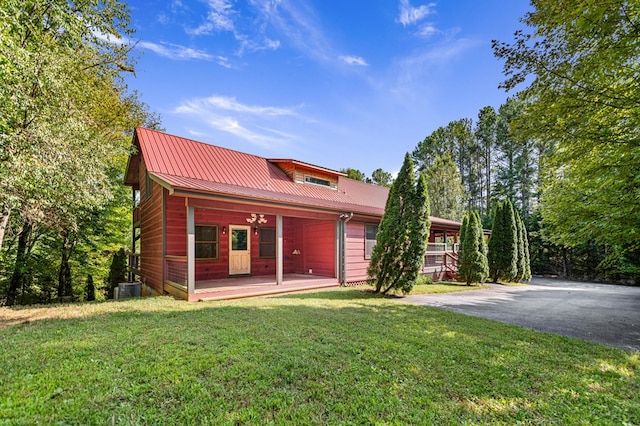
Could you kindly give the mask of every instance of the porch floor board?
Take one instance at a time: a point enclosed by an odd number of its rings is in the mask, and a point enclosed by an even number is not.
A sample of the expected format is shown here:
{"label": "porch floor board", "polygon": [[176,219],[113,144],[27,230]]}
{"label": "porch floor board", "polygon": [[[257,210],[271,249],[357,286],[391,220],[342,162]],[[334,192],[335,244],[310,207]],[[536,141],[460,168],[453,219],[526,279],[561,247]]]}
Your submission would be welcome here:
{"label": "porch floor board", "polygon": [[252,297],[298,292],[318,289],[335,288],[339,287],[338,279],[333,277],[301,274],[287,274],[283,276],[283,285],[277,285],[275,277],[267,276],[258,276],[231,278],[196,282],[196,288],[195,293],[188,299],[194,301],[210,301]]}

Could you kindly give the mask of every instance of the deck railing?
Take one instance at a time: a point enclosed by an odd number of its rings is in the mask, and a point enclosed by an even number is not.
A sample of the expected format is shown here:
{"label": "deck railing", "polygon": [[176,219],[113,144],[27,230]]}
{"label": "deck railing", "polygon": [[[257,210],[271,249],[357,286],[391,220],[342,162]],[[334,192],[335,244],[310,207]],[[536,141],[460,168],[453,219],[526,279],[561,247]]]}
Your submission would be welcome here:
{"label": "deck railing", "polygon": [[457,250],[458,246],[457,244],[435,243],[428,243],[423,268],[423,272],[430,271],[457,271]]}
{"label": "deck railing", "polygon": [[128,253],[128,279],[130,283],[136,281],[136,276],[140,277],[140,254],[134,253]]}
{"label": "deck railing", "polygon": [[165,256],[165,277],[166,281],[169,281],[183,286],[187,286],[187,256]]}

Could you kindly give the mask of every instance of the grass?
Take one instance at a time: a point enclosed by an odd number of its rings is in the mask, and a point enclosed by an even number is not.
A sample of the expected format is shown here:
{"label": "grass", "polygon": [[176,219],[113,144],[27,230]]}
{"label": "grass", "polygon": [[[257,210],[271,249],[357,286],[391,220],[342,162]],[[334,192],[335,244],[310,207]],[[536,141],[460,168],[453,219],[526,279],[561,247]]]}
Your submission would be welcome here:
{"label": "grass", "polygon": [[415,285],[409,295],[430,294],[435,294],[457,292],[475,290],[490,288],[485,285],[476,285],[468,286],[464,283],[450,282],[438,282],[433,284],[421,284]]}
{"label": "grass", "polygon": [[436,309],[407,304],[354,289],[225,302],[190,304],[166,298],[155,298],[52,307],[18,309],[0,308],[0,423],[13,424],[252,424],[615,424],[640,424],[639,354]]}

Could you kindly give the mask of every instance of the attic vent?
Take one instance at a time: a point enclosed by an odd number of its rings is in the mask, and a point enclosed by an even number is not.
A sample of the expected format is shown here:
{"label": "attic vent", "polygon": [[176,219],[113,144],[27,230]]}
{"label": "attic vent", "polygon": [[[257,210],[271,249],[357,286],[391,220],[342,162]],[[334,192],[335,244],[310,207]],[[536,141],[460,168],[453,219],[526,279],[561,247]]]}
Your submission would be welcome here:
{"label": "attic vent", "polygon": [[323,186],[330,187],[331,185],[330,181],[310,176],[305,176],[305,182]]}

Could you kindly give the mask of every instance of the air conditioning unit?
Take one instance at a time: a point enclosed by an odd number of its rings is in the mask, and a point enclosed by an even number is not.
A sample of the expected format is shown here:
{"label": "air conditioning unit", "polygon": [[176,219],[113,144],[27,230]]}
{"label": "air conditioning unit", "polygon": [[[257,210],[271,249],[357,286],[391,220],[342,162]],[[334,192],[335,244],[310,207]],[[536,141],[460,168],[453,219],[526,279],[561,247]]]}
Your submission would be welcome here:
{"label": "air conditioning unit", "polygon": [[118,288],[116,299],[122,299],[132,297],[141,297],[141,282],[126,282],[124,283],[119,283]]}

